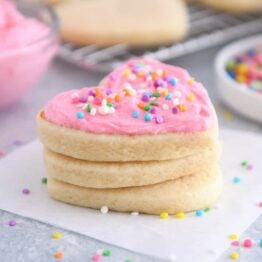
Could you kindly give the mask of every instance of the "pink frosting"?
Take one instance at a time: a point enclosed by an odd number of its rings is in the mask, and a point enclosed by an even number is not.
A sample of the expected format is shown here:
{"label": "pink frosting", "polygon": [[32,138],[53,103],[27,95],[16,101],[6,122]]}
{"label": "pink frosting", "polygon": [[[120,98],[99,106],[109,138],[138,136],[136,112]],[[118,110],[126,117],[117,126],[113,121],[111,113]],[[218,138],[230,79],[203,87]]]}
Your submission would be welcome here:
{"label": "pink frosting", "polygon": [[0,0],[0,81],[0,108],[15,102],[30,88],[34,85],[46,69],[50,61],[55,54],[58,47],[58,43],[57,36],[51,35],[47,36],[51,32],[50,28],[43,23],[33,18],[23,16],[12,2],[4,0]]}
{"label": "pink frosting", "polygon": [[47,35],[50,29],[43,24],[32,18],[26,18],[15,8],[14,3],[4,0],[0,2],[0,50],[1,52],[12,49],[20,47],[24,47],[26,45],[30,44],[39,39]]}
{"label": "pink frosting", "polygon": [[203,86],[192,78],[187,71],[181,68],[161,63],[157,61],[145,59],[136,59],[126,63],[108,75],[104,80],[101,87],[88,87],[78,90],[72,90],[58,95],[50,101],[44,110],[44,117],[49,121],[62,126],[99,134],[126,134],[131,135],[169,133],[176,132],[198,132],[207,130],[216,119],[210,100],[206,91]]}

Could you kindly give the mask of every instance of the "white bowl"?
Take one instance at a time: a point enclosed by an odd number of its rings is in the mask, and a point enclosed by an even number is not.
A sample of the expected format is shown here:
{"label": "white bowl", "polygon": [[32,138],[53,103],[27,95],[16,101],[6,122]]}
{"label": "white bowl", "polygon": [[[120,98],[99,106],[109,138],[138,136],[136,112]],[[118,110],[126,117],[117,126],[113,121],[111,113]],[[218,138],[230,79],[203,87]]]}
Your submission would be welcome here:
{"label": "white bowl", "polygon": [[235,56],[252,48],[256,48],[258,45],[262,45],[262,35],[259,35],[242,40],[234,42],[228,45],[221,50],[218,54],[215,60],[215,66],[217,81],[217,87],[222,98],[227,105],[237,112],[253,120],[257,121],[262,122],[262,95],[251,90],[248,89],[245,84],[241,84],[237,82],[230,77],[228,75],[225,68],[226,62],[231,58]]}

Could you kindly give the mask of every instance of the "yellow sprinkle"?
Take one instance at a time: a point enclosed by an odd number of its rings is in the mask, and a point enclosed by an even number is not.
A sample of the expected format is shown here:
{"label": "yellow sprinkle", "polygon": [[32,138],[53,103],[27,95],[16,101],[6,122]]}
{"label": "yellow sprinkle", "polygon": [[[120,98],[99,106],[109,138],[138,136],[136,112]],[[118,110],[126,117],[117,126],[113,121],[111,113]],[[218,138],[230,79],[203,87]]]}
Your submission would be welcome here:
{"label": "yellow sprinkle", "polygon": [[193,93],[189,93],[188,98],[189,101],[193,102],[195,99],[195,97]]}
{"label": "yellow sprinkle", "polygon": [[233,233],[234,234],[230,234],[229,237],[231,240],[238,240],[239,239],[237,234]]}
{"label": "yellow sprinkle", "polygon": [[191,85],[195,82],[195,78],[194,77],[190,77],[188,81],[188,84]]}
{"label": "yellow sprinkle", "polygon": [[232,113],[229,111],[224,111],[223,114],[224,119],[229,121],[233,120],[233,116],[234,117]]}
{"label": "yellow sprinkle", "polygon": [[175,214],[176,218],[180,219],[184,219],[185,217],[185,213],[184,212],[180,212]]}
{"label": "yellow sprinkle", "polygon": [[131,73],[130,69],[126,68],[128,69],[125,69],[123,74],[125,77],[129,77]]}
{"label": "yellow sprinkle", "polygon": [[57,232],[53,233],[52,237],[55,239],[61,239],[62,238],[62,234],[60,232]]}
{"label": "yellow sprinkle", "polygon": [[170,215],[166,212],[162,212],[160,215],[160,218],[163,219],[167,219],[169,216]]}
{"label": "yellow sprinkle", "polygon": [[239,254],[237,252],[233,252],[230,254],[230,258],[234,260],[240,259],[239,258]]}
{"label": "yellow sprinkle", "polygon": [[182,112],[186,112],[187,110],[187,105],[185,104],[181,104],[177,105],[177,106],[181,113]]}

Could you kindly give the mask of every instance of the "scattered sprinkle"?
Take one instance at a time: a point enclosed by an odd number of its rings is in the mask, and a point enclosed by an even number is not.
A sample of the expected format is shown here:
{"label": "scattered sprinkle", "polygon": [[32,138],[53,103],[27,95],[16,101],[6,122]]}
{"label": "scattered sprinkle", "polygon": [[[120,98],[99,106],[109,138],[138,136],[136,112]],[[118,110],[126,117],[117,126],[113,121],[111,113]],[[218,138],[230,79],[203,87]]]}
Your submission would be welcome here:
{"label": "scattered sprinkle", "polygon": [[246,248],[251,248],[253,245],[253,241],[250,239],[245,239],[243,242],[243,246]]}
{"label": "scattered sprinkle", "polygon": [[52,234],[52,238],[57,239],[61,239],[62,237],[62,233],[58,232],[56,232]]}
{"label": "scattered sprinkle", "polygon": [[260,239],[259,242],[259,246],[262,247],[262,239]]}
{"label": "scattered sprinkle", "polygon": [[262,201],[257,204],[259,205],[257,206],[262,207]]}
{"label": "scattered sprinkle", "polygon": [[247,167],[248,170],[253,170],[254,166],[253,168],[253,165],[249,164]]}
{"label": "scattered sprinkle", "polygon": [[8,223],[9,226],[12,227],[16,226],[16,224],[17,224],[15,220],[10,220]]}
{"label": "scattered sprinkle", "polygon": [[60,251],[57,251],[54,255],[55,258],[58,259],[63,259],[64,257],[64,253]]}
{"label": "scattered sprinkle", "polygon": [[170,215],[166,212],[162,212],[161,214],[160,212],[160,218],[163,219],[167,219],[169,216]]}
{"label": "scattered sprinkle", "polygon": [[102,214],[107,214],[109,210],[107,206],[102,206],[100,210]]}
{"label": "scattered sprinkle", "polygon": [[210,210],[210,208],[208,207],[204,209],[204,212],[209,212]]}
{"label": "scattered sprinkle", "polygon": [[241,182],[241,178],[239,177],[234,177],[233,180],[234,183],[240,183]]}
{"label": "scattered sprinkle", "polygon": [[238,253],[234,251],[234,252],[231,253],[230,256],[231,259],[235,260],[239,259],[239,254]]}
{"label": "scattered sprinkle", "polygon": [[246,161],[242,161],[241,163],[241,167],[242,166],[244,167],[248,165],[248,162]]}
{"label": "scattered sprinkle", "polygon": [[162,124],[164,121],[163,117],[161,116],[156,116],[155,120],[157,124]]}
{"label": "scattered sprinkle", "polygon": [[197,210],[195,213],[196,216],[200,217],[204,215],[204,211],[202,210]]}
{"label": "scattered sprinkle", "polygon": [[107,249],[104,249],[102,255],[107,257],[110,256],[111,256],[111,250]]}
{"label": "scattered sprinkle", "polygon": [[228,236],[231,240],[238,240],[239,238],[237,234],[233,233]]}
{"label": "scattered sprinkle", "polygon": [[22,193],[26,195],[30,194],[30,190],[26,188],[25,187],[22,191]]}
{"label": "scattered sprinkle", "polygon": [[41,180],[42,184],[47,184],[48,182],[48,178],[47,177],[43,177]]}
{"label": "scattered sprinkle", "polygon": [[102,255],[100,254],[94,254],[92,257],[92,261],[94,262],[98,262],[102,259]]}
{"label": "scattered sprinkle", "polygon": [[184,219],[185,217],[186,216],[184,212],[179,212],[175,214],[175,217],[179,219]]}

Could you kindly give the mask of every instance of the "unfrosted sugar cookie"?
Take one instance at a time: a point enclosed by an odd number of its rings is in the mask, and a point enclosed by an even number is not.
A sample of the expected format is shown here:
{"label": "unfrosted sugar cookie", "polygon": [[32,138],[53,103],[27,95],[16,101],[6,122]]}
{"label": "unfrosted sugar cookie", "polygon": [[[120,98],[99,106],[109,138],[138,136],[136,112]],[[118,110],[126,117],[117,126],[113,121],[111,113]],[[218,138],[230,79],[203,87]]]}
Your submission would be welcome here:
{"label": "unfrosted sugar cookie", "polygon": [[47,149],[45,151],[45,161],[47,170],[50,176],[55,179],[61,181],[75,185],[91,188],[119,188],[137,186],[149,185],[175,179],[208,170],[212,166],[217,164],[220,151],[217,146],[212,149],[201,152],[201,154],[197,154],[172,160],[156,161],[114,162],[100,162],[80,160],[56,153]]}
{"label": "unfrosted sugar cookie", "polygon": [[235,13],[243,13],[254,12],[258,12],[262,10],[262,1],[260,0],[197,0],[197,2],[212,8],[223,11],[227,11]]}
{"label": "unfrosted sugar cookie", "polygon": [[218,167],[214,166],[206,170],[190,176],[186,176],[181,178],[153,185],[136,187],[132,187],[112,189],[96,189],[81,187],[62,182],[51,178],[48,181],[48,189],[49,193],[54,199],[76,205],[99,209],[103,206],[107,206],[111,210],[126,212],[130,212],[135,211],[150,214],[159,214],[162,212],[167,212],[170,214],[174,214],[180,212],[186,212],[194,210],[201,209],[212,206],[217,200],[221,192],[222,186],[222,177]]}
{"label": "unfrosted sugar cookie", "polygon": [[79,45],[85,45],[92,44],[104,46],[124,43],[133,46],[151,46],[169,43],[182,39],[186,34],[188,26],[187,19],[187,14],[185,4],[180,0],[134,0],[130,1],[122,0],[75,0],[73,1],[64,1],[55,7],[57,13],[61,22],[61,35],[63,40]]}

